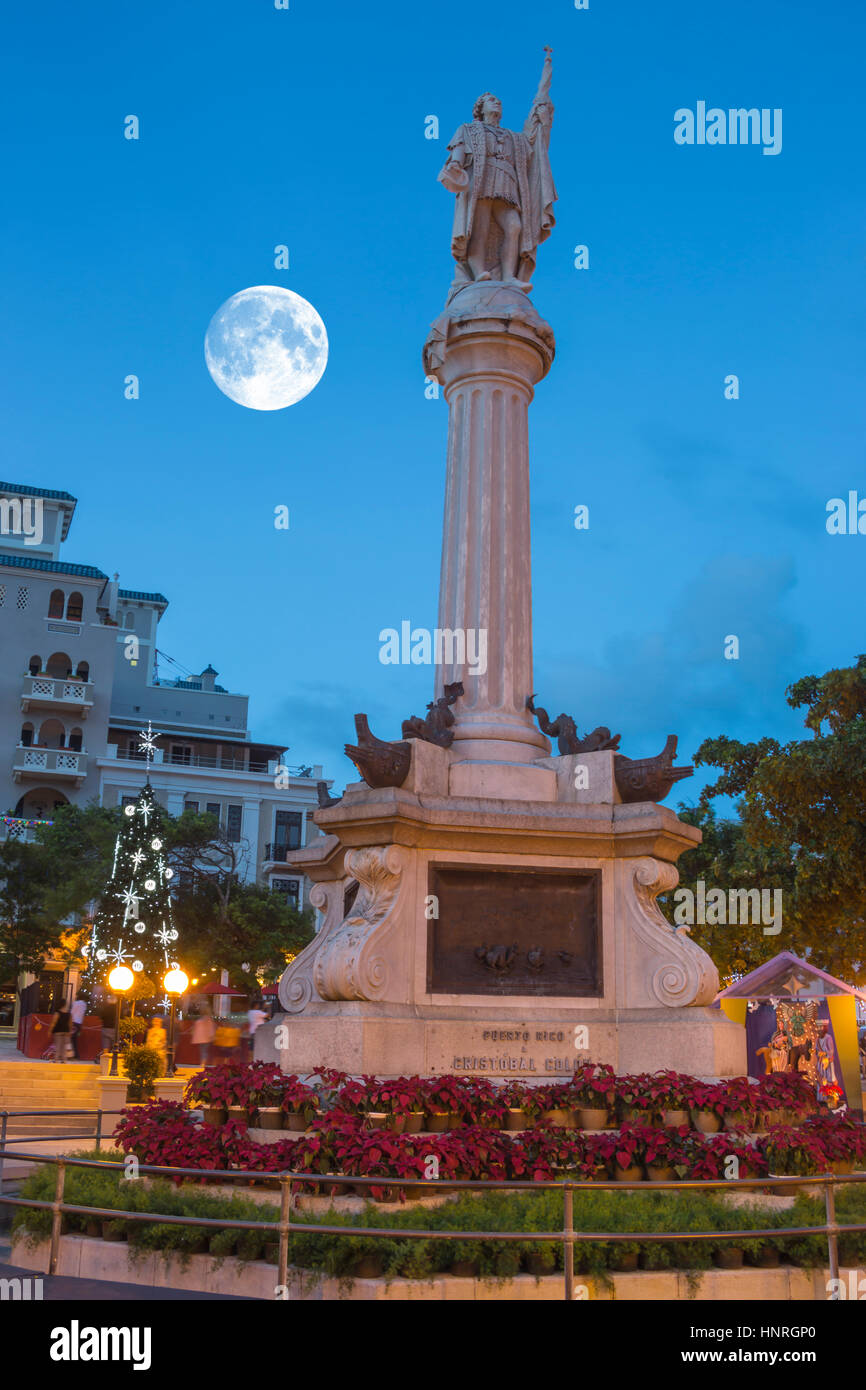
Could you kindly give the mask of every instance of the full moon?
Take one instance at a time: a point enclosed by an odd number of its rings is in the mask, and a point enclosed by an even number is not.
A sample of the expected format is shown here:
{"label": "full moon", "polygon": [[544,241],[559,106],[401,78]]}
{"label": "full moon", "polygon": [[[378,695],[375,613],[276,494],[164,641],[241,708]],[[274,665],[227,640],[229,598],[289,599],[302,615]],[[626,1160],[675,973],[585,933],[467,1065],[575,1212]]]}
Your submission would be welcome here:
{"label": "full moon", "polygon": [[324,323],[315,308],[298,294],[281,287],[257,286],[236,293],[222,305],[211,320],[205,338],[205,357],[209,373],[220,390],[236,403],[257,410],[278,410],[297,403],[311,392],[322,377],[328,360],[328,341]]}

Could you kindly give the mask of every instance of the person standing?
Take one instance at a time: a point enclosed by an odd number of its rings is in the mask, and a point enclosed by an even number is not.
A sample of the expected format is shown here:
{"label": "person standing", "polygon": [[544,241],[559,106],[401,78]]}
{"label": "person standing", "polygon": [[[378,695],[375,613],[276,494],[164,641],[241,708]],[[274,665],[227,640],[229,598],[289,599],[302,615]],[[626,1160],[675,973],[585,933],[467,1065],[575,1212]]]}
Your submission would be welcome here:
{"label": "person standing", "polygon": [[199,1062],[203,1067],[209,1065],[210,1055],[210,1050],[215,1034],[215,1024],[211,1013],[206,1008],[194,1021],[191,1036],[191,1043],[199,1048]]}
{"label": "person standing", "polygon": [[249,1008],[247,1016],[246,1042],[247,1060],[251,1060],[254,1052],[254,1036],[259,1026],[266,1021],[267,1015],[261,1006],[259,1000]]}
{"label": "person standing", "polygon": [[54,1042],[55,1051],[54,1062],[65,1063],[67,1048],[70,1040],[71,1018],[71,1012],[69,1006],[64,1002],[53,1017],[52,1022],[51,1034]]}
{"label": "person standing", "polygon": [[71,1021],[71,1047],[75,1059],[80,1061],[78,1039],[88,1007],[84,999],[76,998],[72,1004],[70,1013]]}
{"label": "person standing", "polygon": [[146,1037],[146,1046],[160,1055],[160,1076],[165,1076],[167,1069],[167,1038],[162,1017],[154,1016],[151,1021]]}

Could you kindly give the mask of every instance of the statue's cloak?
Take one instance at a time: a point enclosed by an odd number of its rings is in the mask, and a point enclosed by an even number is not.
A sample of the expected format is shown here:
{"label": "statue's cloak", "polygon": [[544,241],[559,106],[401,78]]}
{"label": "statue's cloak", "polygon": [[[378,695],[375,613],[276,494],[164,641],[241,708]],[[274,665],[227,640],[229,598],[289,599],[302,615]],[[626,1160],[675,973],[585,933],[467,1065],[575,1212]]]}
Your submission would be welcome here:
{"label": "statue's cloak", "polygon": [[[548,153],[552,106],[533,106],[522,133],[512,131],[516,178],[520,200],[521,223],[520,256],[530,273],[534,267],[536,247],[548,237],[555,223],[553,205],[557,198]],[[462,164],[469,183],[463,188],[454,181],[447,164],[438,177],[445,187],[457,194],[451,246],[452,254],[458,265],[466,262],[479,192],[482,186],[487,153],[484,124],[477,121],[460,125],[448,147],[450,151],[462,145],[467,152]]]}

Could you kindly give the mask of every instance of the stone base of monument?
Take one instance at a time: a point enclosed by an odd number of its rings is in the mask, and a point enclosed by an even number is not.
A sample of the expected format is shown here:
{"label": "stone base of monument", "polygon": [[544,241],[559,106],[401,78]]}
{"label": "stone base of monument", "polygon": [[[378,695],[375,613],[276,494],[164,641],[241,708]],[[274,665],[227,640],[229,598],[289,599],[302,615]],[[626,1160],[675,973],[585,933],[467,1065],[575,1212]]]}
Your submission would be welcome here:
{"label": "stone base of monument", "polygon": [[563,799],[574,782],[568,758],[544,759],[553,797],[561,781],[563,800],[533,801],[443,795],[443,751],[418,744],[430,776],[428,794],[420,774],[400,788],[350,787],[340,803],[316,814],[326,836],[287,858],[316,881],[310,898],[324,917],[317,937],[288,967],[280,983],[281,1014],[256,1036],[256,1059],[276,1057],[289,1072],[313,1073],[328,1065],[350,1073],[405,1074],[465,1073],[542,1079],[570,1074],[582,1060],[608,1063],[621,1073],[667,1068],[704,1076],[742,1075],[746,1072],[745,1031],[711,1005],[719,980],[710,958],[660,911],[655,898],[678,883],[675,858],[698,841],[700,833],[654,802],[623,804],[613,801],[612,753],[594,753],[593,783],[609,800]]}
{"label": "stone base of monument", "polygon": [[[546,1010],[535,1001],[520,1009],[510,1002],[497,1009],[411,1008],[365,1002],[343,1002],[337,1010],[323,1002],[310,1005],[301,1018],[287,1014],[275,1016],[274,1025],[286,1024],[286,1048],[278,1052],[269,1029],[257,1037],[256,1060],[278,1061],[286,1072],[314,1075],[324,1067],[333,1067],[351,1074],[400,1075],[473,1074],[499,1079],[515,1077],[529,1082],[569,1077],[577,1064],[589,1060],[610,1064],[619,1074],[669,1069],[705,1077],[722,1077],[745,1074],[742,1029],[716,1010],[695,1007],[673,1024],[669,1009],[594,1012],[577,1006]],[[575,1047],[576,1030],[583,1030],[582,1046]]]}

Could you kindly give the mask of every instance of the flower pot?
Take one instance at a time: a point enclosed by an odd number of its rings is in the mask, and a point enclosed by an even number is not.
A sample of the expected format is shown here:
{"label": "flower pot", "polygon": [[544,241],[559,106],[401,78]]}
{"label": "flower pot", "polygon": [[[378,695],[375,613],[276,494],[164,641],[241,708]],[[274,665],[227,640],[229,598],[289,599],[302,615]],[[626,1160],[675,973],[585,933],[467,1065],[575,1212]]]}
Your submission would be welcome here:
{"label": "flower pot", "polygon": [[663,1109],[662,1116],[664,1126],[670,1128],[677,1128],[681,1126],[691,1124],[691,1117],[688,1109]]}
{"label": "flower pot", "polygon": [[102,1223],[97,1220],[88,1220],[85,1227],[85,1235],[92,1238],[101,1238],[102,1232]]}
{"label": "flower pot", "polygon": [[397,1114],[393,1113],[387,1116],[386,1128],[391,1131],[397,1134],[401,1134],[405,1132],[406,1115],[402,1114]]}
{"label": "flower pot", "polygon": [[541,1112],[540,1119],[553,1125],[559,1127],[571,1129],[575,1128],[576,1117],[574,1110],[563,1108],[555,1108]]}
{"label": "flower pot", "polygon": [[524,1260],[526,1272],[537,1277],[553,1273],[556,1265],[553,1263],[541,1253],[530,1253],[525,1256]]}
{"label": "flower pot", "polygon": [[615,1161],[614,1168],[614,1180],[620,1182],[640,1182],[644,1180],[644,1175],[643,1166],[636,1164],[624,1169]]}
{"label": "flower pot", "polygon": [[224,1106],[205,1106],[203,1109],[203,1122],[207,1125],[217,1127],[221,1126],[226,1123],[227,1117],[227,1112]]}
{"label": "flower pot", "polygon": [[281,1130],[283,1127],[283,1113],[280,1106],[260,1106],[258,1109],[258,1127],[269,1130]]}
{"label": "flower pot", "polygon": [[404,1117],[405,1120],[404,1133],[409,1134],[416,1134],[421,1132],[424,1127],[426,1117],[424,1111],[410,1111]]}
{"label": "flower pot", "polygon": [[588,1175],[585,1175],[584,1180],[591,1182],[605,1182],[609,1181],[609,1175],[606,1167],[603,1163],[596,1165]]}
{"label": "flower pot", "polygon": [[521,1108],[510,1108],[506,1111],[505,1120],[505,1129],[509,1131],[524,1131],[528,1126],[528,1119],[525,1111]]}
{"label": "flower pot", "polygon": [[112,1242],[121,1242],[126,1240],[126,1235],[124,1230],[111,1230],[115,1219],[107,1220],[101,1222],[102,1240]]}
{"label": "flower pot", "polygon": [[450,1274],[456,1277],[464,1277],[473,1278],[477,1277],[479,1269],[478,1261],[463,1260],[453,1262],[449,1270]]}
{"label": "flower pot", "polygon": [[279,1261],[279,1242],[270,1242],[266,1244],[264,1252],[265,1262],[276,1265]]}
{"label": "flower pot", "polygon": [[283,1119],[283,1128],[288,1131],[295,1132],[304,1132],[307,1128],[307,1115],[303,1112],[284,1112]]}
{"label": "flower pot", "polygon": [[428,1197],[436,1195],[436,1189],[430,1187],[426,1187],[420,1185],[410,1185],[402,1188],[403,1199],[407,1202],[416,1202]]}
{"label": "flower pot", "polygon": [[456,1130],[462,1128],[464,1123],[463,1115],[459,1112],[449,1112],[448,1117],[448,1130]]}
{"label": "flower pot", "polygon": [[448,1112],[436,1111],[428,1111],[428,1128],[429,1132],[438,1133],[446,1132],[450,1126],[449,1122],[450,1118]]}
{"label": "flower pot", "polygon": [[366,1256],[357,1260],[352,1267],[352,1276],[358,1278],[381,1278],[383,1267],[382,1257],[374,1256]]}
{"label": "flower pot", "polygon": [[367,1111],[365,1117],[370,1128],[375,1129],[380,1129],[384,1128],[389,1118],[387,1112],[379,1112]]}
{"label": "flower pot", "polygon": [[763,1113],[763,1126],[766,1128],[784,1123],[784,1116],[785,1112],[780,1109],[775,1110],[768,1110]]}
{"label": "flower pot", "polygon": [[608,1267],[613,1270],[620,1272],[630,1272],[638,1269],[638,1252],[633,1252],[623,1253],[615,1251],[610,1255]]}
{"label": "flower pot", "polygon": [[750,1265],[760,1268],[777,1268],[780,1264],[780,1258],[778,1250],[774,1247],[770,1245],[762,1245],[757,1255],[749,1256],[746,1257]]}
{"label": "flower pot", "polygon": [[227,1106],[228,1118],[241,1125],[246,1129],[249,1123],[247,1106]]}
{"label": "flower pot", "polygon": [[650,1182],[663,1182],[676,1180],[677,1175],[673,1167],[666,1165],[647,1164],[647,1177]]}
{"label": "flower pot", "polygon": [[607,1108],[585,1107],[580,1107],[577,1112],[578,1128],[592,1132],[602,1130],[606,1127],[608,1116]]}
{"label": "flower pot", "polygon": [[733,1246],[727,1246],[713,1252],[714,1262],[718,1268],[730,1270],[742,1268],[744,1255],[741,1248]]}
{"label": "flower pot", "polygon": [[721,1131],[723,1122],[721,1117],[713,1111],[693,1108],[691,1114],[694,1127],[705,1134],[714,1134]]}

